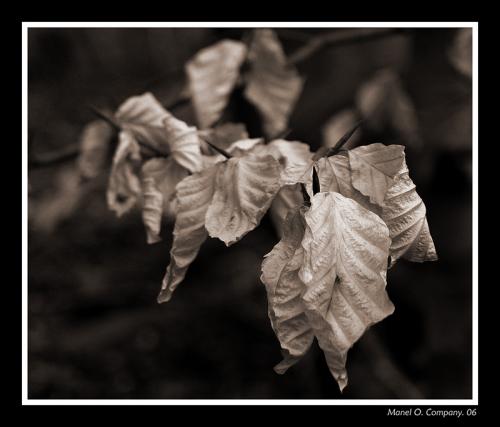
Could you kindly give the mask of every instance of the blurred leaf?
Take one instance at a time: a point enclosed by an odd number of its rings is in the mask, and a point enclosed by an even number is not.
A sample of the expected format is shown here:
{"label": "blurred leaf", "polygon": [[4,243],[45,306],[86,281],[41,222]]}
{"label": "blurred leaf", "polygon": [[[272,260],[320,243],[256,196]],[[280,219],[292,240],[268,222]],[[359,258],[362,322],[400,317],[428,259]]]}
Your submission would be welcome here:
{"label": "blurred leaf", "polygon": [[188,176],[188,171],[178,164],[171,156],[167,158],[153,158],[144,163],[142,168],[144,201],[143,210],[143,221],[146,227],[147,233],[148,243],[154,243],[160,240],[158,236],[160,231],[161,219],[164,215],[168,218],[173,218],[176,209],[175,204],[175,193],[176,185],[183,179]]}
{"label": "blurred leaf", "polygon": [[197,172],[201,170],[203,166],[199,137],[198,136],[196,127],[190,127],[184,122],[167,113],[163,121],[165,128],[166,137],[169,143],[172,158],[181,166],[191,172]]}
{"label": "blurred leaf", "polygon": [[457,30],[451,46],[448,52],[448,57],[451,63],[457,71],[470,79],[472,78],[472,28],[462,28]]}
{"label": "blurred leaf", "polygon": [[305,202],[301,192],[300,184],[298,182],[297,184],[285,185],[281,188],[271,204],[270,213],[271,219],[279,237],[283,236],[285,221],[289,212],[300,207]]}
{"label": "blurred leaf", "polygon": [[208,209],[206,217],[206,227],[210,236],[221,239],[228,246],[238,241],[246,234],[257,226],[269,207],[280,186],[280,170],[279,163],[270,155],[259,156],[250,154],[243,157],[234,157],[220,164],[216,176],[216,187],[213,200]]}
{"label": "blurred leaf", "polygon": [[266,255],[262,264],[262,271],[261,280],[266,287],[268,302],[268,314],[273,329],[280,342],[281,347],[284,354],[284,360],[275,367],[275,371],[282,374],[291,366],[297,362],[309,349],[314,339],[314,335],[305,313],[305,307],[301,297],[304,290],[304,285],[298,275],[304,256],[301,244],[304,235],[305,225],[303,216],[304,212],[297,209],[290,212],[283,226],[283,236],[280,242]]}
{"label": "blurred leaf", "polygon": [[160,293],[158,297],[158,303],[166,302],[170,300],[174,291],[184,278],[189,266],[197,256],[201,245],[206,239],[208,235],[205,226],[205,218],[215,190],[215,180],[217,172],[221,164],[217,164],[212,167],[205,169],[186,178],[179,183],[176,187],[178,208],[173,234],[173,242],[170,254],[170,263],[164,276]]}
{"label": "blurred leaf", "polygon": [[153,244],[161,241],[160,233],[163,203],[163,196],[156,186],[154,178],[145,176],[142,181],[143,189],[143,195],[144,201],[142,214],[143,222],[146,228],[147,236],[147,244]]}
{"label": "blurred leaf", "polygon": [[199,126],[203,129],[209,127],[220,118],[228,102],[230,95],[239,79],[239,70],[246,56],[247,50],[243,43],[229,39],[220,41],[215,44],[201,50],[187,63],[186,70],[188,77],[190,90]]}
{"label": "blurred leaf", "polygon": [[168,113],[154,96],[149,91],[139,96],[135,96],[128,98],[125,102],[120,105],[115,114],[117,120],[123,130],[127,130],[138,141],[151,146],[156,150],[166,154],[168,153],[168,144],[162,121],[167,117]]}
{"label": "blurred leaf", "polygon": [[82,188],[81,184],[79,171],[72,166],[60,171],[55,178],[55,188],[45,197],[41,199],[29,199],[29,219],[35,230],[45,233],[52,233],[60,223],[70,217],[78,207],[84,194],[86,194],[86,188]]}
{"label": "blurred leaf", "polygon": [[274,31],[267,29],[256,29],[254,35],[248,56],[250,64],[250,70],[246,76],[246,86],[244,94],[247,99],[256,106],[262,116],[264,132],[268,137],[273,137],[286,129],[289,117],[302,90],[303,82],[296,69],[288,64],[287,59],[280,42]]}
{"label": "blurred leaf", "polygon": [[380,321],[392,313],[394,308],[386,292],[386,269],[390,243],[389,232],[383,220],[354,201],[339,194],[320,192],[311,199],[311,207],[305,214],[306,227],[302,244],[304,251],[304,261],[298,275],[306,286],[302,296],[306,309],[306,315],[320,346],[324,352],[329,369],[342,390],[347,385],[347,375],[345,367],[348,350],[363,334],[368,327]]}
{"label": "blurred leaf", "polygon": [[370,129],[376,132],[381,132],[388,128],[394,131],[405,145],[411,145],[418,146],[421,142],[420,140],[418,118],[412,100],[405,91],[398,75],[390,69],[382,69],[360,87],[356,95],[356,106],[366,126]]}
{"label": "blurred leaf", "polygon": [[81,133],[78,162],[78,168],[82,177],[88,179],[94,178],[104,170],[110,149],[110,142],[115,132],[113,128],[105,122],[101,120],[94,120],[86,125]]}
{"label": "blurred leaf", "polygon": [[139,163],[141,159],[140,152],[140,148],[134,137],[128,131],[122,131],[119,135],[119,141],[118,146],[114,155],[107,191],[107,200],[108,206],[111,210],[115,211],[118,218],[131,209],[136,203],[142,192],[139,178],[136,174],[135,169],[136,163]]}

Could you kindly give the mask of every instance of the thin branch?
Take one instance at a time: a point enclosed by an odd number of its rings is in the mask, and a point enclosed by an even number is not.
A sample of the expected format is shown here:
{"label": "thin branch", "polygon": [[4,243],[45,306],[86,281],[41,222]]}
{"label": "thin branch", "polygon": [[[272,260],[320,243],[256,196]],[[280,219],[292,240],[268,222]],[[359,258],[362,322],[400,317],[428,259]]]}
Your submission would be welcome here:
{"label": "thin branch", "polygon": [[354,29],[339,30],[318,35],[312,38],[303,46],[299,48],[289,56],[289,63],[295,65],[306,60],[327,46],[330,47],[367,41],[383,37],[391,36],[397,34],[402,34],[408,30],[397,28],[390,28],[386,29],[374,28],[352,28]]}
{"label": "thin branch", "polygon": [[206,139],[199,138],[201,139],[206,143],[213,149],[217,152],[221,154],[228,159],[229,159],[232,157],[228,152],[223,149],[216,146]]}
{"label": "thin branch", "polygon": [[363,122],[365,120],[360,120],[348,131],[339,139],[335,145],[327,150],[325,154],[325,157],[329,157],[334,155],[338,153],[342,147],[346,144],[355,132],[360,126]]}

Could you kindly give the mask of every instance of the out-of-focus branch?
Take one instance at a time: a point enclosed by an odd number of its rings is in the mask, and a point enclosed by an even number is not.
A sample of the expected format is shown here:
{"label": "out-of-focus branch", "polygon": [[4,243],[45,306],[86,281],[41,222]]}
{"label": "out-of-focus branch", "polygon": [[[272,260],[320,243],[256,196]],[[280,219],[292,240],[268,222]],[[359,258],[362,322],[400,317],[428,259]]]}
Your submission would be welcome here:
{"label": "out-of-focus branch", "polygon": [[331,32],[320,34],[311,38],[305,45],[299,48],[289,56],[289,63],[295,65],[311,57],[324,48],[367,41],[383,37],[391,36],[397,34],[402,34],[408,30],[400,28],[389,28],[385,29],[379,28],[352,28],[354,29],[339,30]]}

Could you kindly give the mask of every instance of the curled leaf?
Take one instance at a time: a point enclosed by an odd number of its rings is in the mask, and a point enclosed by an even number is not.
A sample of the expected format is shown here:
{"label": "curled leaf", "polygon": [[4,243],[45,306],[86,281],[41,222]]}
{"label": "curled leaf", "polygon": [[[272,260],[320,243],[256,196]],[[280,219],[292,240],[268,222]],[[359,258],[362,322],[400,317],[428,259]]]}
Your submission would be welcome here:
{"label": "curled leaf", "polygon": [[310,150],[310,145],[296,141],[278,140],[273,140],[266,146],[267,152],[279,161],[282,168],[281,177],[282,185],[292,185],[301,182],[306,182],[308,177],[307,174],[312,167],[312,158],[313,154]]}
{"label": "curled leaf", "polygon": [[147,243],[152,244],[161,241],[160,233],[163,203],[163,196],[157,187],[154,178],[150,177],[145,177],[143,180],[143,194],[144,202],[142,214],[144,224],[145,224],[147,235]]}
{"label": "curled leaf", "polygon": [[105,122],[101,120],[94,120],[84,127],[80,140],[78,163],[78,168],[82,177],[88,179],[95,178],[98,174],[104,170],[105,165],[110,149],[110,143],[115,131]]}
{"label": "curled leaf", "polygon": [[303,82],[296,69],[288,63],[279,40],[274,31],[270,29],[256,29],[254,35],[248,56],[250,64],[250,70],[246,78],[247,82],[244,94],[247,99],[257,107],[263,119],[263,125],[265,134],[272,137],[278,134],[287,128],[288,119],[302,90]]}
{"label": "curled leaf", "polygon": [[391,252],[391,266],[395,263],[398,258],[402,257],[410,261],[415,262],[434,261],[438,259],[433,240],[430,233],[426,215],[426,208],[424,203],[416,191],[416,187],[410,177],[406,162],[403,162],[393,185],[389,188],[385,198],[384,207],[381,214],[382,219],[385,221],[389,229],[392,241],[390,250]]}
{"label": "curled leaf", "polygon": [[352,186],[364,195],[368,196],[371,202],[382,206],[388,189],[394,183],[394,178],[399,171],[404,160],[404,146],[398,145],[392,145],[386,146],[380,143],[370,144],[371,145],[361,146],[348,151],[349,160],[352,173],[351,172]]}
{"label": "curled leaf", "polygon": [[187,63],[186,70],[189,81],[189,85],[198,123],[201,128],[207,128],[219,119],[228,102],[231,93],[238,80],[240,67],[245,59],[247,50],[245,44],[232,40],[223,40],[201,50]]}
{"label": "curled leaf", "polygon": [[166,158],[153,158],[144,163],[142,169],[143,193],[144,198],[143,209],[143,221],[146,227],[148,243],[154,243],[160,240],[159,235],[162,217],[164,216],[172,218],[176,209],[175,204],[175,189],[177,184],[188,175],[188,171],[174,161],[172,157]]}
{"label": "curled leaf", "polygon": [[[392,184],[388,187],[382,205],[372,203],[369,198],[354,188],[351,168],[348,155],[342,154],[320,159],[317,163],[321,188],[324,191],[337,192],[357,202],[365,208],[380,216],[388,226],[392,243],[390,249],[391,267],[399,257],[418,262],[437,260],[437,256],[426,218],[426,209],[422,200],[416,191],[416,187],[410,177],[404,158],[399,170],[392,180]],[[366,193],[375,194],[377,190],[368,188]]]}
{"label": "curled leaf", "polygon": [[289,212],[300,207],[305,202],[301,192],[300,183],[297,184],[285,185],[281,188],[271,204],[270,211],[270,215],[279,237],[283,236],[283,229],[285,221]]}
{"label": "curled leaf", "polygon": [[161,291],[158,297],[158,303],[169,301],[174,291],[184,278],[189,266],[196,257],[202,244],[206,239],[208,234],[205,228],[205,217],[214,193],[216,172],[222,164],[217,164],[211,167],[187,177],[178,184],[176,188],[178,208],[173,234],[173,242],[170,254],[170,262],[162,283]]}
{"label": "curled leaf", "polygon": [[243,157],[234,157],[220,164],[216,176],[216,187],[212,203],[208,209],[206,217],[206,227],[210,236],[221,239],[228,246],[234,243],[256,227],[267,210],[280,187],[280,170],[279,163],[271,156],[267,155],[261,156],[250,154]]}
{"label": "curled leaf", "polygon": [[120,105],[115,114],[117,120],[122,128],[132,134],[137,141],[150,146],[161,153],[168,154],[168,144],[163,126],[163,122],[168,113],[156,98],[149,91],[141,95],[128,98],[125,102]]}
{"label": "curled leaf", "polygon": [[114,155],[107,191],[107,200],[108,206],[111,210],[115,211],[118,218],[131,209],[136,203],[141,194],[141,186],[140,181],[136,173],[136,164],[140,162],[141,158],[139,145],[133,136],[128,131],[122,131],[119,135],[119,141],[118,146]]}
{"label": "curled leaf", "polygon": [[386,292],[386,270],[390,244],[389,231],[386,225],[378,216],[364,208],[356,202],[337,193],[321,193],[315,194],[311,201],[311,208],[305,214],[306,228],[302,242],[304,253],[304,261],[298,275],[307,287],[302,296],[307,317],[320,346],[324,352],[330,370],[341,390],[347,385],[347,373],[345,367],[348,350],[362,335],[369,326],[381,320],[392,313],[394,308]]}
{"label": "curled leaf", "polygon": [[201,170],[203,165],[200,143],[198,136],[196,127],[190,127],[184,122],[167,113],[163,121],[166,135],[170,148],[172,158],[180,165],[191,172],[197,172]]}
{"label": "curled leaf", "polygon": [[303,250],[301,244],[305,228],[303,212],[298,209],[290,211],[284,224],[284,230],[282,239],[265,257],[262,267],[261,281],[265,284],[268,298],[268,313],[273,330],[278,338],[285,357],[283,361],[275,367],[276,372],[282,374],[305,354],[311,346],[314,336],[305,313],[305,307],[301,295],[305,288],[298,275],[299,270],[303,261]]}

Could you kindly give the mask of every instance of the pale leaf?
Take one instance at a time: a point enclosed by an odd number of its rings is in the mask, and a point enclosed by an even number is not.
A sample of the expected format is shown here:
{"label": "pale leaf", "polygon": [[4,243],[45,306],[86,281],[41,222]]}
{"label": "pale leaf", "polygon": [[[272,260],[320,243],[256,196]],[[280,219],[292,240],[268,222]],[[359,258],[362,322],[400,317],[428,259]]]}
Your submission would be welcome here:
{"label": "pale leaf", "polygon": [[184,122],[178,119],[169,113],[167,113],[163,122],[167,139],[169,144],[171,155],[175,161],[186,169],[191,172],[197,172],[201,170],[203,166],[202,156],[200,147],[200,143],[196,127],[190,127]]}
{"label": "pale leaf", "polygon": [[307,173],[311,170],[313,162],[312,161],[313,154],[310,150],[310,145],[295,141],[289,141],[281,139],[279,140],[273,140],[266,146],[267,152],[279,161],[282,168],[281,177],[282,185],[292,185],[301,182],[306,182],[308,178]]}
{"label": "pale leaf", "polygon": [[125,102],[120,105],[115,114],[115,116],[122,129],[128,131],[134,136],[136,140],[150,146],[164,154],[168,154],[168,144],[163,125],[163,121],[168,113],[156,98],[149,92],[147,92],[141,95],[128,98]]}
{"label": "pale leaf", "polygon": [[170,218],[174,217],[175,209],[175,189],[177,184],[188,175],[188,171],[174,161],[171,156],[167,158],[153,158],[144,163],[142,168],[143,192],[144,197],[143,212],[143,221],[146,227],[147,233],[148,243],[154,243],[160,240],[158,235],[160,231],[161,220],[163,216]]}
{"label": "pale leaf", "polygon": [[79,146],[78,168],[81,176],[87,179],[94,178],[104,170],[110,148],[110,143],[114,134],[114,130],[105,122],[101,120],[95,120],[86,125],[83,130],[81,136]]}
{"label": "pale leaf", "polygon": [[206,219],[206,227],[210,236],[218,238],[225,242],[227,246],[233,244],[257,226],[269,207],[280,186],[280,170],[279,163],[270,155],[260,156],[250,154],[243,157],[234,157],[220,164],[216,176],[216,188],[213,200],[207,212]]}
{"label": "pale leaf", "polygon": [[304,233],[305,226],[302,210],[296,209],[289,213],[284,224],[284,232],[281,241],[266,255],[262,265],[261,281],[265,284],[268,298],[268,313],[272,327],[280,342],[284,355],[284,360],[275,367],[276,372],[282,374],[305,354],[311,346],[314,336],[305,313],[305,307],[301,295],[305,288],[298,275],[299,270],[303,261],[303,250],[301,243]]}
{"label": "pale leaf", "polygon": [[382,209],[377,205],[372,204],[369,199],[354,188],[351,179],[351,172],[348,155],[341,152],[340,154],[328,157],[323,157],[318,160],[316,164],[320,183],[320,188],[322,192],[337,192],[357,202],[367,209],[379,215]]}
{"label": "pale leaf", "polygon": [[416,262],[433,261],[438,259],[433,240],[430,234],[429,228],[426,216],[426,208],[424,203],[416,191],[416,187],[409,175],[409,171],[404,161],[394,183],[387,192],[381,216],[386,223],[389,229],[392,241],[391,248],[391,266],[395,263],[398,258],[402,257],[410,261]]}
{"label": "pale leaf", "polygon": [[387,190],[384,200],[383,206],[371,203],[369,198],[354,188],[351,178],[351,171],[348,156],[343,154],[320,159],[317,163],[321,191],[328,192],[337,192],[357,202],[362,206],[380,216],[388,226],[392,242],[390,247],[391,267],[401,255],[406,259],[419,262],[436,260],[437,256],[427,222],[425,205],[416,191],[416,187],[408,175],[408,170],[404,158],[400,169],[394,178],[393,183]]}
{"label": "pale leaf", "polygon": [[290,211],[301,206],[304,202],[299,183],[291,185],[285,185],[281,188],[271,204],[270,211],[270,216],[273,223],[279,236],[283,236],[283,224],[289,212]]}
{"label": "pale leaf", "polygon": [[110,209],[116,212],[117,216],[119,217],[131,209],[136,203],[141,193],[141,186],[139,178],[136,173],[136,165],[141,161],[140,152],[140,148],[134,137],[129,132],[123,131],[119,135],[119,143],[114,155],[107,191],[107,202]]}
{"label": "pale leaf", "polygon": [[256,106],[262,117],[265,134],[272,137],[286,129],[289,117],[301,93],[303,81],[294,67],[288,64],[280,42],[274,31],[269,29],[256,29],[249,52],[250,71],[246,77],[247,81],[244,94],[247,99]]}
{"label": "pale leaf", "polygon": [[239,70],[246,56],[246,47],[243,43],[232,40],[223,40],[201,50],[187,63],[186,68],[191,95],[197,118],[197,122],[201,128],[207,128],[219,119],[239,78]]}
{"label": "pale leaf", "polygon": [[302,244],[304,251],[304,263],[298,274],[307,288],[302,296],[306,309],[306,315],[324,353],[331,372],[342,390],[347,384],[346,360],[348,351],[369,326],[381,320],[392,313],[394,308],[386,292],[386,270],[390,244],[389,231],[386,225],[378,216],[364,208],[356,202],[337,193],[320,192],[311,199],[311,208],[305,214],[306,228]]}
{"label": "pale leaf", "polygon": [[265,147],[263,143],[263,138],[245,138],[247,139],[242,139],[234,142],[228,147],[226,151],[233,156],[240,157],[245,155],[250,152],[257,154],[265,154],[265,149],[263,153],[259,150],[255,151],[255,147]]}
{"label": "pale leaf", "polygon": [[161,290],[157,300],[161,303],[169,301],[174,291],[184,278],[189,266],[196,257],[202,244],[208,236],[205,226],[206,213],[214,193],[216,172],[222,164],[221,163],[194,174],[181,181],[176,188],[176,193],[178,209],[173,234],[173,241],[170,253],[170,262],[163,280]]}
{"label": "pale leaf", "polygon": [[143,177],[143,207],[142,216],[144,224],[146,228],[147,236],[147,244],[153,244],[161,241],[160,233],[163,203],[163,196],[157,187],[153,177]]}
{"label": "pale leaf", "polygon": [[394,183],[394,178],[399,171],[404,160],[404,146],[400,145],[392,145],[386,146],[380,143],[370,144],[371,145],[361,146],[348,151],[349,160],[351,169],[351,177],[353,187],[369,198],[371,202],[382,206],[388,189]]}

